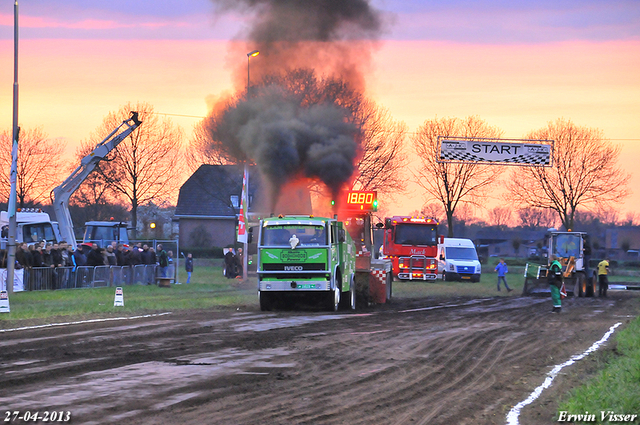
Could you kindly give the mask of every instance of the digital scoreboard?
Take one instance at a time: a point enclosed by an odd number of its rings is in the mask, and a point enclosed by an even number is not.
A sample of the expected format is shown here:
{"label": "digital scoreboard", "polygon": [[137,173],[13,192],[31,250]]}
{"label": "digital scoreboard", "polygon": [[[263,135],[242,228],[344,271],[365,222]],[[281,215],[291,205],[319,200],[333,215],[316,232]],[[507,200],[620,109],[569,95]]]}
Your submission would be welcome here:
{"label": "digital scoreboard", "polygon": [[377,191],[346,191],[346,209],[367,212],[372,212],[377,211],[378,202],[377,197]]}

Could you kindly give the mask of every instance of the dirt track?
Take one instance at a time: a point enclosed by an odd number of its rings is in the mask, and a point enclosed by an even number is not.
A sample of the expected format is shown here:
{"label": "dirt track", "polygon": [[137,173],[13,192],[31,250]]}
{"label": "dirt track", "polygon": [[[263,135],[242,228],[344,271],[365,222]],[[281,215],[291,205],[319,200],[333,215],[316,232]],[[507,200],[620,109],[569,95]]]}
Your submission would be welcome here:
{"label": "dirt track", "polygon": [[[639,292],[611,292],[609,299],[567,299],[562,314],[552,314],[549,298],[513,297],[476,300],[396,300],[391,304],[355,313],[333,314],[310,311],[262,313],[258,310],[174,313],[145,318],[63,326],[51,328],[0,332],[0,398],[3,410],[36,411],[69,410],[74,424],[433,424],[504,424],[510,408],[527,397],[543,380],[550,368],[587,349],[618,321],[625,324],[640,312]],[[519,424],[536,425],[554,422],[556,393],[579,383],[594,367],[593,355],[564,371],[541,397],[522,411]]]}

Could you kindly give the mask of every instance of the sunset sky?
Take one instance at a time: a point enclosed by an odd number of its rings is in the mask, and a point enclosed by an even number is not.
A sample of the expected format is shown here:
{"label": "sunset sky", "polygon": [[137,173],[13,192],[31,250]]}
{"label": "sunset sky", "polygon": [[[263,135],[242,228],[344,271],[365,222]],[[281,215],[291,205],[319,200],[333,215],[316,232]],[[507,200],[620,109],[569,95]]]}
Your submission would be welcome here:
{"label": "sunset sky", "polygon": [[[623,211],[640,211],[640,174],[637,164],[640,159],[640,2],[611,0],[433,1],[372,0],[372,6],[384,12],[385,26],[370,61],[363,59],[367,93],[413,131],[427,118],[478,116],[504,131],[504,138],[519,138],[562,116],[581,126],[600,128],[611,141],[622,146],[620,165],[632,175],[630,187],[633,193],[622,207]],[[149,102],[157,112],[167,114],[189,134],[198,117],[204,117],[212,100],[234,89],[233,71],[246,66],[247,56],[230,47],[233,40],[241,40],[248,19],[236,13],[215,14],[214,3],[208,0],[81,1],[25,0],[20,2],[19,86],[20,90],[19,122],[24,127],[41,126],[50,137],[65,140],[69,154],[100,125],[105,115],[128,102]],[[11,130],[13,70],[13,1],[5,0],[0,5],[0,131]],[[390,212],[401,214],[420,208],[425,199],[415,191],[403,205],[395,205]],[[258,68],[260,56],[252,61]]]}

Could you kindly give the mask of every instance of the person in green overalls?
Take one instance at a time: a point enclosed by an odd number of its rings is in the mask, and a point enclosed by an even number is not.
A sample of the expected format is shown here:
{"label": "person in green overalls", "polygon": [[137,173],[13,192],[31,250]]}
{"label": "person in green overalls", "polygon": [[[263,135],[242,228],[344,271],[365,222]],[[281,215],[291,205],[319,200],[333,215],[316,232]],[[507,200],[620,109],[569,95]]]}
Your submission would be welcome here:
{"label": "person in green overalls", "polygon": [[555,254],[550,256],[551,264],[548,270],[547,275],[548,280],[550,287],[551,296],[553,304],[552,312],[557,313],[561,312],[561,297],[560,290],[562,286],[562,266]]}

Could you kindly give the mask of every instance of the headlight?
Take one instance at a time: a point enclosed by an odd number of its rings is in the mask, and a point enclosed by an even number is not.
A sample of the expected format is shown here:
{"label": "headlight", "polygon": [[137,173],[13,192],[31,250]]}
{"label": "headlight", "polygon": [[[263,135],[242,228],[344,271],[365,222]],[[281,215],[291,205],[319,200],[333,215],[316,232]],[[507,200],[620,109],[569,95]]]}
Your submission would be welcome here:
{"label": "headlight", "polygon": [[450,271],[455,271],[455,266],[452,264],[450,264]]}

